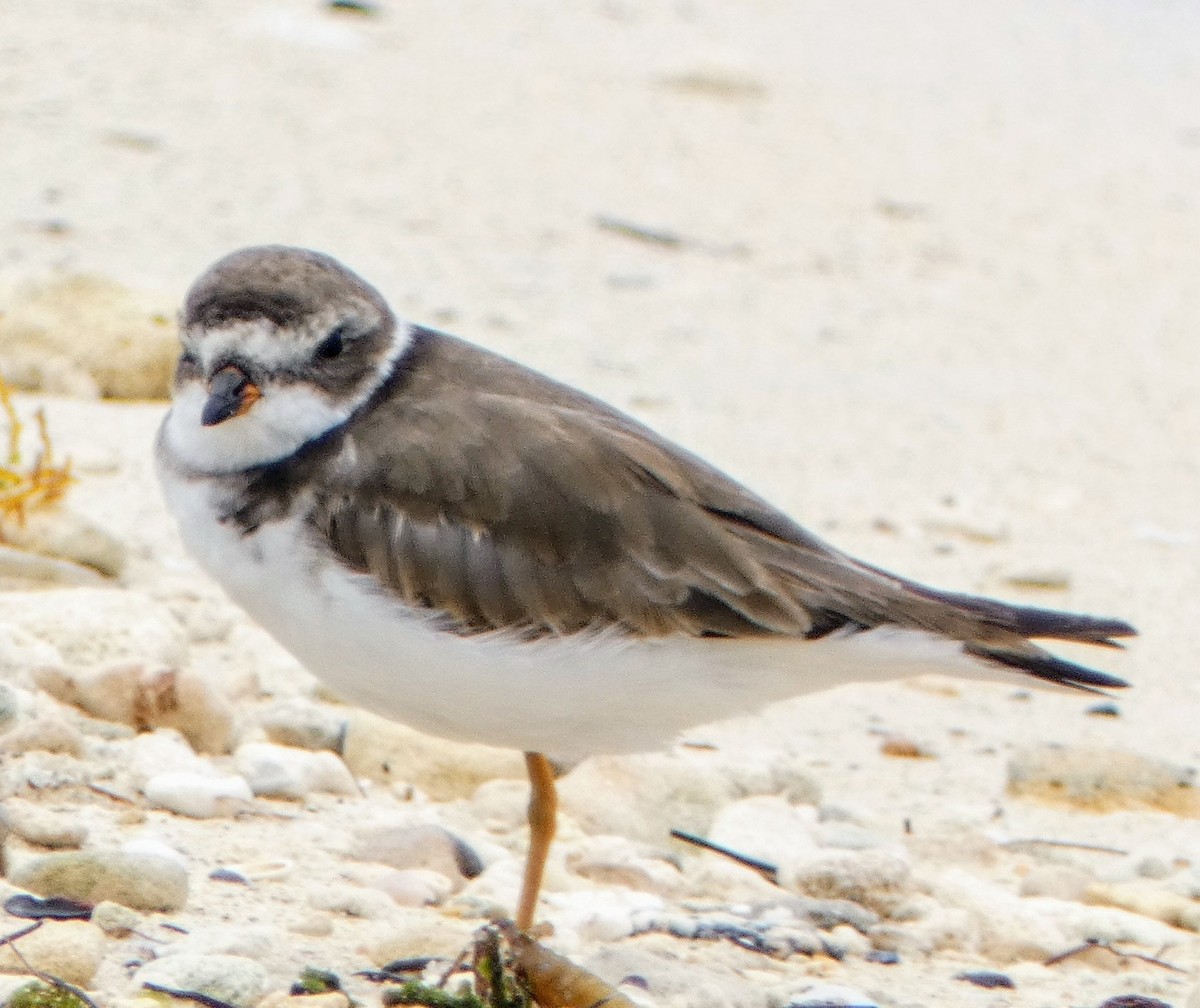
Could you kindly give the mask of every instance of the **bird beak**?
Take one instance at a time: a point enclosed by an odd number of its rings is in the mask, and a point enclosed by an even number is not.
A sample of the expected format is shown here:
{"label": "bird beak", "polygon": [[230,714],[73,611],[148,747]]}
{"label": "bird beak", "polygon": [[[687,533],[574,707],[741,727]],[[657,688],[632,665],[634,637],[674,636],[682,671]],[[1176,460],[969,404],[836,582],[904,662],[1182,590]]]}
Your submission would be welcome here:
{"label": "bird beak", "polygon": [[214,426],[234,417],[244,415],[262,395],[260,389],[252,382],[241,368],[229,364],[211,378],[208,388],[208,396],[202,411],[201,420],[202,426]]}

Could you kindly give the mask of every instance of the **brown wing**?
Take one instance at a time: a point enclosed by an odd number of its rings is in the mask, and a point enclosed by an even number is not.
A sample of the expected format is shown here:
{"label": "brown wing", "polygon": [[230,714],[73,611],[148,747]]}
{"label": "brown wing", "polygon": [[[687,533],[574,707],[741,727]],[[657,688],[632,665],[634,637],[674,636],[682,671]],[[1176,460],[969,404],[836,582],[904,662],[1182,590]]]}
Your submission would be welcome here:
{"label": "brown wing", "polygon": [[474,375],[474,381],[412,378],[419,385],[379,408],[363,437],[347,438],[339,453],[352,452],[356,465],[327,465],[310,520],[345,562],[409,603],[440,612],[461,633],[505,630],[535,637],[609,626],[634,635],[757,636],[818,637],[837,629],[892,624],[923,629],[963,641],[969,652],[1055,680],[1113,686],[1121,681],[1054,658],[1027,641],[1031,635],[1105,643],[1134,631],[1119,621],[1057,613],[932,590],[858,562],[820,541],[724,475],[615,411],[538,376],[503,361],[500,376]]}

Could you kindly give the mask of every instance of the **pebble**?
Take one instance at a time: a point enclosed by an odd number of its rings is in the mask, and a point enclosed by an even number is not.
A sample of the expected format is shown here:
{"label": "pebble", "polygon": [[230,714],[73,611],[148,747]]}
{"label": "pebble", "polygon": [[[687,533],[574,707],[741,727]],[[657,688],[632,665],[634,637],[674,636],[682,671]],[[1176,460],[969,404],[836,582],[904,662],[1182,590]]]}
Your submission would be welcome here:
{"label": "pebble", "polygon": [[59,896],[79,902],[94,904],[108,899],[136,910],[179,910],[185,905],[187,897],[187,870],[177,861],[158,853],[113,849],[93,849],[88,851],[58,852],[30,857],[12,866],[8,878],[12,884],[44,896]]}
{"label": "pebble", "polygon": [[5,801],[10,826],[13,832],[27,842],[39,846],[57,849],[66,848],[77,849],[85,842],[88,832],[86,826],[78,821],[77,813],[65,810],[55,810],[15,798],[9,798]]}
{"label": "pebble", "polygon": [[301,698],[289,698],[272,703],[259,716],[259,722],[269,740],[280,745],[317,751],[326,750],[337,752],[341,751],[346,725],[345,714]]}
{"label": "pebble", "polygon": [[470,797],[484,781],[504,777],[524,780],[526,776],[523,757],[513,751],[444,740],[424,735],[408,727],[360,710],[351,710],[348,716],[342,752],[346,765],[355,776],[386,783],[402,780],[415,785],[437,802]]}
{"label": "pebble", "polygon": [[16,688],[4,682],[0,682],[0,736],[15,725],[22,713],[21,697]]}
{"label": "pebble", "polygon": [[478,925],[477,921],[452,918],[430,910],[399,910],[378,933],[368,936],[358,950],[373,966],[380,967],[398,959],[435,957],[453,961],[471,942]]}
{"label": "pebble", "polygon": [[[82,921],[43,921],[41,927],[20,938],[20,951],[32,969],[53,975],[76,985],[86,987],[90,985],[103,960],[106,945],[104,932],[93,923]],[[9,946],[0,946],[0,970],[24,972],[25,968]]]}
{"label": "pebble", "polygon": [[347,994],[341,991],[334,990],[321,993],[292,995],[282,991],[273,991],[259,1001],[256,1008],[350,1008],[351,1002]]}
{"label": "pebble", "polygon": [[728,803],[718,811],[708,832],[708,839],[742,854],[774,864],[786,872],[785,865],[811,861],[820,853],[814,836],[818,818],[817,810],[812,805],[794,805],[775,795],[757,795]]}
{"label": "pebble", "polygon": [[17,754],[36,752],[59,754],[80,758],[85,754],[85,741],[79,729],[61,717],[50,715],[20,722],[0,737],[0,753]]}
{"label": "pebble", "polygon": [[981,970],[977,971],[964,972],[956,975],[955,979],[969,983],[986,989],[1005,988],[1016,988],[1013,980],[1006,974],[994,971]]}
{"label": "pebble", "polygon": [[341,795],[358,794],[358,788],[350,772],[342,761],[331,752],[295,748],[269,743],[246,743],[235,751],[235,763],[239,772],[256,796],[300,801],[313,791]]}
{"label": "pebble", "polygon": [[141,731],[163,728],[176,729],[196,751],[216,754],[228,752],[234,737],[234,712],[231,704],[211,687],[203,676],[191,671],[136,662],[102,663],[79,671],[46,669],[36,675],[37,684],[59,700],[78,707],[97,718],[129,726]]}
{"label": "pebble", "polygon": [[183,771],[161,773],[146,781],[143,788],[146,799],[152,806],[165,809],[194,819],[227,818],[245,810],[254,800],[251,788],[243,777],[234,775],[217,776]]}
{"label": "pebble", "polygon": [[0,591],[44,590],[50,588],[98,586],[105,584],[103,576],[92,569],[67,560],[45,556],[0,544]]}
{"label": "pebble", "polygon": [[109,937],[120,939],[127,937],[131,932],[141,927],[141,918],[136,912],[125,906],[109,900],[102,900],[92,909],[91,922],[101,929]]}
{"label": "pebble", "polygon": [[785,1003],[785,1008],[855,1008],[879,1008],[876,1001],[856,988],[838,984],[819,982],[811,985],[792,995]]}
{"label": "pebble", "polygon": [[1008,792],[1015,797],[1032,798],[1096,812],[1108,812],[1124,809],[1155,809],[1191,818],[1200,817],[1200,793],[1194,769],[1122,750],[1095,747],[1042,745],[1021,750],[1012,756],[1008,765]]}
{"label": "pebble", "polygon": [[380,890],[400,906],[417,907],[438,905],[446,900],[461,883],[453,881],[441,872],[423,868],[398,869],[383,865],[371,865],[350,870],[346,873],[359,884]]}
{"label": "pebble", "polygon": [[128,589],[80,587],[29,592],[0,592],[0,623],[15,623],[36,638],[56,648],[65,662],[81,667],[122,662],[137,662],[152,666],[183,666],[187,653],[185,636],[179,624],[167,609],[146,595]]}
{"label": "pebble", "polygon": [[17,624],[0,619],[0,678],[10,682],[36,668],[61,666],[64,662],[62,654],[56,647],[37,637]]}
{"label": "pebble", "polygon": [[326,937],[333,933],[333,923],[328,916],[322,913],[308,913],[297,916],[288,926],[289,931],[301,935],[313,937]]}
{"label": "pebble", "polygon": [[307,895],[307,904],[314,909],[343,914],[350,917],[370,920],[390,918],[397,909],[396,903],[385,893],[377,889],[353,887],[341,884],[334,886],[322,886],[313,888]]}
{"label": "pebble", "polygon": [[466,879],[478,876],[482,869],[477,856],[462,840],[442,827],[431,823],[410,824],[363,828],[357,832],[350,855],[357,860],[380,863],[398,869],[421,868],[433,870],[456,882],[456,887]]}
{"label": "pebble", "polygon": [[[58,506],[28,511],[22,524],[13,523],[5,528],[5,540],[10,545],[40,556],[66,561],[109,578],[119,577],[127,562],[128,550],[123,541],[89,519],[64,506]],[[85,584],[96,579],[74,577],[68,584]]]}
{"label": "pebble", "polygon": [[214,955],[183,952],[162,956],[143,965],[134,975],[133,980],[138,985],[152,984],[177,990],[201,993],[239,1008],[249,1008],[259,1000],[266,990],[268,979],[267,969],[254,959],[231,955]]}
{"label": "pebble", "polygon": [[152,732],[140,733],[122,745],[122,768],[135,787],[141,789],[149,779],[163,773],[172,772],[185,772],[212,776],[212,764],[198,756],[178,731],[171,729],[160,729]]}
{"label": "pebble", "polygon": [[820,899],[847,900],[887,917],[895,913],[915,891],[911,868],[908,862],[895,854],[879,851],[833,853],[798,865],[790,866],[786,876],[781,875],[781,882],[790,890]]}
{"label": "pebble", "polygon": [[665,855],[651,846],[639,844],[619,836],[583,837],[571,844],[565,856],[565,865],[569,871],[600,886],[618,886],[662,896],[678,895],[686,883],[678,865],[667,859]]}
{"label": "pebble", "polygon": [[1138,882],[1118,883],[1095,882],[1086,889],[1086,899],[1089,903],[1121,908],[1189,931],[1200,932],[1200,902],[1150,884]]}

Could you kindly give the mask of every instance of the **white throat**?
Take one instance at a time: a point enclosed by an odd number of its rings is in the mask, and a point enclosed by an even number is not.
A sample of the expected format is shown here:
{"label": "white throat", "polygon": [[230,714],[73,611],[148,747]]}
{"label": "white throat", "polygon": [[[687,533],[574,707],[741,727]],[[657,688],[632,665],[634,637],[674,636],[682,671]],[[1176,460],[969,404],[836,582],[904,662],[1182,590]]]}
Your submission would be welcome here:
{"label": "white throat", "polygon": [[164,422],[163,431],[166,447],[189,469],[208,474],[227,474],[285,459],[305,444],[345,422],[357,404],[336,405],[311,386],[299,383],[270,387],[247,413],[212,426],[203,426],[201,415],[207,396],[200,382],[192,382],[177,390],[173,405]]}

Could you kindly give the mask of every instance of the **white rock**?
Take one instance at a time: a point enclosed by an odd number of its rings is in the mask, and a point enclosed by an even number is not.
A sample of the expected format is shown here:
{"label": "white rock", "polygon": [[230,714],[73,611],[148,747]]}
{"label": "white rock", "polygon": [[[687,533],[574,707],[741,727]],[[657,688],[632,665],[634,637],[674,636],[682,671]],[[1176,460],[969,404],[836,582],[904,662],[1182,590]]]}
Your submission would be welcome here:
{"label": "white rock", "polygon": [[16,547],[43,556],[69,561],[110,578],[118,577],[125,566],[128,550],[124,543],[111,533],[87,518],[66,507],[60,505],[49,508],[29,511],[23,525],[14,525],[6,530],[5,537],[7,542]]}
{"label": "white rock", "polygon": [[76,758],[82,757],[86,749],[84,737],[77,727],[63,718],[55,715],[49,715],[20,721],[0,737],[0,753],[17,754],[35,752],[65,755]]}
{"label": "white rock", "polygon": [[377,889],[385,893],[400,906],[417,907],[438,905],[448,898],[460,884],[459,880],[453,881],[441,872],[420,868],[398,869],[382,864],[348,868],[345,874],[361,885]]}
{"label": "white rock", "polygon": [[[19,949],[30,967],[79,986],[89,987],[103,959],[106,945],[104,932],[92,923],[80,921],[46,921],[36,930],[20,939]],[[0,970],[25,972],[26,968],[16,956],[10,946],[1,946],[0,951]]]}
{"label": "white rock", "polygon": [[139,734],[122,745],[123,756],[122,769],[134,787],[141,789],[150,778],[169,772],[183,772],[202,775],[212,775],[212,767],[209,762],[199,757],[178,732],[171,729],[161,729]]}
{"label": "white rock", "polygon": [[259,715],[259,721],[269,740],[281,745],[312,750],[326,750],[337,751],[341,746],[346,727],[346,716],[344,712],[297,697],[276,701]]}
{"label": "white rock", "polygon": [[463,841],[442,827],[431,823],[408,823],[375,827],[367,827],[357,832],[351,854],[356,860],[376,862],[400,869],[413,868],[431,869],[459,882],[464,879],[478,875],[482,868],[473,850]]}
{"label": "white rock", "polygon": [[43,896],[57,896],[93,904],[107,899],[138,910],[178,910],[185,904],[187,896],[187,871],[174,859],[155,853],[132,852],[113,849],[90,849],[85,851],[57,852],[28,858],[14,865],[9,872],[9,882]]}
{"label": "white rock", "polygon": [[49,808],[39,804],[12,797],[5,800],[9,823],[13,832],[29,843],[39,846],[53,848],[79,848],[87,837],[87,827],[79,821],[77,813]]}
{"label": "white rock", "polygon": [[335,886],[323,886],[312,889],[307,896],[307,904],[314,909],[340,913],[352,917],[366,919],[385,919],[398,912],[397,904],[386,894],[377,889],[352,887],[343,884]]}
{"label": "white rock", "polygon": [[786,1003],[789,1008],[834,1008],[834,1006],[853,1006],[853,1008],[878,1008],[877,1003],[871,998],[856,988],[832,983],[819,982],[807,986],[788,997]]}
{"label": "white rock", "polygon": [[197,819],[231,816],[244,809],[253,801],[253,794],[245,779],[236,775],[216,776],[177,771],[155,775],[144,784],[143,791],[151,805]]}
{"label": "white rock", "polygon": [[719,810],[707,834],[708,838],[737,852],[781,867],[813,860],[819,853],[814,834],[817,828],[817,811],[813,806],[792,804],[775,795],[758,795],[732,802]]}
{"label": "white rock", "polygon": [[32,670],[45,667],[61,667],[65,661],[59,649],[39,638],[15,623],[0,619],[0,679],[16,681]]}
{"label": "white rock", "polygon": [[592,889],[573,892],[559,892],[547,893],[545,901],[547,909],[544,914],[553,925],[556,939],[567,945],[581,946],[596,942],[609,942],[628,937],[634,933],[636,916],[651,913],[661,913],[664,907],[663,899],[651,894],[622,888],[602,890]]}
{"label": "white rock", "polygon": [[250,924],[198,928],[158,952],[160,956],[188,955],[195,956],[230,955],[265,961],[276,951],[287,944],[287,933],[283,928],[267,924]]}
{"label": "white rock", "polygon": [[267,743],[248,743],[236,749],[235,758],[236,766],[256,796],[300,800],[315,791],[336,794],[357,794],[355,781],[343,762],[331,752],[300,749]]}
{"label": "white rock", "polygon": [[186,658],[186,639],[181,627],[168,610],[147,596],[127,589],[105,588],[72,588],[33,592],[0,593],[0,622],[16,623],[35,638],[58,649],[65,661],[77,666],[130,662],[160,666],[181,666]]}
{"label": "white rock", "polygon": [[679,867],[667,859],[662,852],[648,845],[641,845],[622,837],[606,836],[580,837],[566,847],[564,862],[568,870],[596,885],[623,887],[664,896],[679,894],[685,883]]}
{"label": "white rock", "polygon": [[125,662],[112,664],[106,663],[79,670],[44,669],[34,675],[38,685],[61,701],[75,705],[95,717],[130,726],[142,731],[158,728],[172,728],[180,732],[195,750],[221,754],[230,748],[234,733],[234,713],[231,704],[211,687],[203,677],[191,671],[161,666]]}
{"label": "white rock", "polygon": [[786,875],[782,869],[780,879],[787,889],[820,899],[845,899],[868,908],[886,917],[896,912],[915,892],[910,864],[899,855],[884,851],[868,851],[827,854],[810,861],[788,866]]}
{"label": "white rock", "polygon": [[196,954],[192,953],[164,956],[146,963],[134,974],[133,981],[139,985],[150,983],[178,990],[199,992],[241,1008],[247,1008],[257,1002],[266,990],[268,979],[267,971],[263,965],[251,959],[239,956]]}

